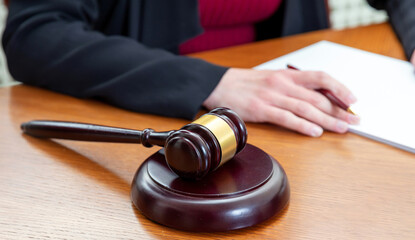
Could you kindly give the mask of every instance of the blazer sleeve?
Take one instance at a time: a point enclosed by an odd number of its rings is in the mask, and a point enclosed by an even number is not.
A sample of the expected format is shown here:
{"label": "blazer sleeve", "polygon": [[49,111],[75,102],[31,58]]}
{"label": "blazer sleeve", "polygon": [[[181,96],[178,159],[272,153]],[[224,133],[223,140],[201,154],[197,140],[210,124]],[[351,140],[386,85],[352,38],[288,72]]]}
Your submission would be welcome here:
{"label": "blazer sleeve", "polygon": [[394,29],[404,48],[407,58],[410,59],[415,49],[415,0],[368,0],[369,4],[374,7],[378,9],[385,9],[389,15],[390,21]]}
{"label": "blazer sleeve", "polygon": [[176,55],[164,50],[149,48],[135,40],[127,37],[112,35],[106,35],[92,29],[99,15],[98,0],[55,0],[51,1],[29,0],[14,0],[10,2],[8,20],[3,36],[3,45],[8,62],[10,72],[15,79],[22,82],[81,98],[92,98],[104,101],[119,107],[135,111],[174,117],[193,118],[200,108],[203,102],[217,85],[227,68],[214,65],[198,59]]}

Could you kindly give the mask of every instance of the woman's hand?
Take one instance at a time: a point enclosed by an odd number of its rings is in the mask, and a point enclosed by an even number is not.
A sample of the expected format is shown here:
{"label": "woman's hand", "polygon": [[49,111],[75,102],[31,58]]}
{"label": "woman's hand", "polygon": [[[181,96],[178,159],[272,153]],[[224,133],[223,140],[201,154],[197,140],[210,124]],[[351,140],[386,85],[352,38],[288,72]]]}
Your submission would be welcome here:
{"label": "woman's hand", "polygon": [[245,122],[266,122],[282,126],[316,138],[322,134],[323,128],[334,132],[343,133],[348,130],[348,124],[356,124],[360,121],[358,117],[343,110],[337,106],[333,105],[326,97],[314,90],[321,88],[328,89],[341,100],[348,105],[353,103],[357,100],[346,87],[328,75],[322,72],[309,71],[281,70],[275,71],[265,70],[241,69],[231,68],[225,74],[218,85],[211,94],[205,101],[203,105],[209,109],[221,106],[231,108],[239,114]]}

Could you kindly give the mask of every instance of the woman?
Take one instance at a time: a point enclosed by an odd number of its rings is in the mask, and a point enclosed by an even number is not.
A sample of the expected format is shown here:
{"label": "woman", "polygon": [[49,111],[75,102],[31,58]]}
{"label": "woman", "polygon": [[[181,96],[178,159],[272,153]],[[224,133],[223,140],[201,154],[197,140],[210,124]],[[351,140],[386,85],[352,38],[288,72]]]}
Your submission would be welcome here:
{"label": "woman", "polygon": [[[320,0],[264,0],[224,1],[170,0],[56,0],[52,1],[32,0],[12,0],[9,6],[9,16],[3,39],[3,44],[8,61],[10,71],[16,80],[78,97],[99,99],[120,107],[136,111],[176,117],[192,118],[202,106],[209,109],[219,106],[231,107],[246,121],[257,122],[268,122],[286,127],[307,135],[316,137],[321,135],[324,129],[342,133],[347,131],[347,125],[359,122],[358,118],[331,104],[329,100],[312,89],[327,88],[348,105],[357,101],[349,90],[326,74],[318,72],[304,72],[288,70],[276,71],[260,71],[249,69],[227,68],[177,54],[200,50],[218,47],[249,42],[254,40],[287,35],[324,28],[328,26],[325,4]],[[223,34],[231,36],[236,31],[238,36],[228,43]],[[247,25],[241,31],[237,31],[241,24]]]}

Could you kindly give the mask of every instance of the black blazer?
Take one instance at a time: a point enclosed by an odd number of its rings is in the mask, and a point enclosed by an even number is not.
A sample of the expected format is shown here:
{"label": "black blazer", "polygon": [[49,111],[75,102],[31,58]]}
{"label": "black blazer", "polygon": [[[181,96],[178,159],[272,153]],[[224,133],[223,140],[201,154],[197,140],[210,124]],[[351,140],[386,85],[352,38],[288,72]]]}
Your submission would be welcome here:
{"label": "black blazer", "polygon": [[[129,110],[175,117],[193,118],[200,108],[203,102],[213,90],[228,68],[211,64],[202,60],[176,55],[178,47],[182,42],[199,34],[203,31],[199,23],[198,0],[11,0],[9,7],[9,14],[3,38],[3,45],[11,74],[16,80],[29,84],[42,87],[81,98],[95,98]],[[287,0],[273,17],[257,26],[260,39],[292,34],[324,28],[328,26],[325,4],[323,0]]]}
{"label": "black blazer", "polygon": [[369,4],[378,9],[382,9],[386,10],[389,16],[389,20],[404,48],[405,52],[407,58],[410,59],[414,51],[415,47],[415,0],[368,0]]}

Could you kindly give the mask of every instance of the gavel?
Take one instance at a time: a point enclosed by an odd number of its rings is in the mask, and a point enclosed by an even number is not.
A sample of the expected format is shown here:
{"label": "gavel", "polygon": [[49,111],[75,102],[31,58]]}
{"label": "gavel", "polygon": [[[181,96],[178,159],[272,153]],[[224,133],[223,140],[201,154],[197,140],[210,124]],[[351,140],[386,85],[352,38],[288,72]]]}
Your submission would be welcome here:
{"label": "gavel", "polygon": [[184,126],[179,130],[168,131],[164,132],[157,132],[149,128],[141,131],[137,130],[82,123],[58,121],[38,120],[30,121],[22,124],[21,127],[24,133],[36,137],[88,141],[108,142],[131,143],[138,143],[148,147],[155,145],[164,147],[164,151],[167,164],[174,173],[183,178],[190,179],[199,180],[231,159],[245,147],[247,139],[247,132],[245,124],[235,112],[227,108],[217,108],[203,115],[191,123]]}

